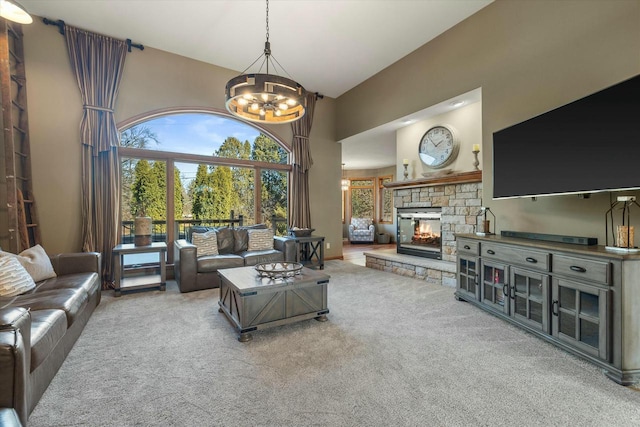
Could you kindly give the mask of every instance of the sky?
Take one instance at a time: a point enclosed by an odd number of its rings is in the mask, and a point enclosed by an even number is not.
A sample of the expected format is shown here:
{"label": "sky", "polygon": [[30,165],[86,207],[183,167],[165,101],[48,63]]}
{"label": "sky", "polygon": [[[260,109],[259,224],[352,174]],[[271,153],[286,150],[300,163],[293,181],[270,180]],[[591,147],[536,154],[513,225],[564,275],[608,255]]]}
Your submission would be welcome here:
{"label": "sky", "polygon": [[[234,137],[243,142],[247,140],[252,143],[256,137],[260,135],[259,130],[240,121],[212,114],[196,113],[185,113],[160,117],[141,123],[157,135],[159,144],[153,143],[146,148],[153,150],[169,151],[203,155],[211,155],[218,150],[227,137]],[[183,187],[187,185],[195,176],[198,164],[176,163],[176,167],[181,171]]]}

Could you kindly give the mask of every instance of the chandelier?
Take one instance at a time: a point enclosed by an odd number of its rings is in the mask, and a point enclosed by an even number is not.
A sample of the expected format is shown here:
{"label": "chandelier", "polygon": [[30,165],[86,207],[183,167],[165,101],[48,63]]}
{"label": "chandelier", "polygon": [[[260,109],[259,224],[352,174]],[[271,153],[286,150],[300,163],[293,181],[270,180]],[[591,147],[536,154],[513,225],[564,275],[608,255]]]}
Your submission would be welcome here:
{"label": "chandelier", "polygon": [[345,178],[344,173],[344,169],[345,163],[342,163],[342,172],[341,187],[342,191],[347,191],[349,188],[350,184],[350,180]]}
{"label": "chandelier", "polygon": [[[276,68],[275,64],[283,68],[272,55],[269,40],[269,0],[266,0],[266,39],[264,51],[242,74],[228,81],[225,89],[226,109],[232,114],[246,120],[263,123],[287,123],[295,121],[304,116],[306,109],[306,91],[303,86],[289,78],[275,75],[269,73],[269,67]],[[263,57],[263,61],[257,73],[243,74]],[[266,63],[266,74],[260,72]]]}

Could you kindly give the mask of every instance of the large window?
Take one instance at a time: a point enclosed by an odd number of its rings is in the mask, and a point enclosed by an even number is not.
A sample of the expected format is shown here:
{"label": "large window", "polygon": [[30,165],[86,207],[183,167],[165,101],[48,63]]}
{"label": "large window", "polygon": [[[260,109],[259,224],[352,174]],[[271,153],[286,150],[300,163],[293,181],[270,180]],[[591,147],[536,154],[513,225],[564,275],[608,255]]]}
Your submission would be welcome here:
{"label": "large window", "polygon": [[274,218],[279,220],[278,229],[283,235],[286,231],[286,225],[289,166],[289,152],[280,143],[260,129],[223,115],[210,113],[181,113],[167,114],[135,121],[122,127],[120,150],[122,193],[121,215],[123,228],[122,242],[131,241],[130,226],[135,216],[145,214],[152,217],[154,224],[153,240],[166,242],[185,237],[185,231],[190,225],[211,223],[215,220],[242,216],[245,225],[263,222],[270,224]]}
{"label": "large window", "polygon": [[365,178],[363,179],[351,179],[350,201],[351,203],[351,218],[370,218],[373,220],[375,217],[375,208],[374,199],[375,195],[374,190],[374,178]]}
{"label": "large window", "polygon": [[384,184],[392,181],[393,177],[391,176],[384,176],[382,177],[378,177],[378,213],[379,217],[378,219],[379,223],[393,223],[393,191],[390,189],[384,187]]}

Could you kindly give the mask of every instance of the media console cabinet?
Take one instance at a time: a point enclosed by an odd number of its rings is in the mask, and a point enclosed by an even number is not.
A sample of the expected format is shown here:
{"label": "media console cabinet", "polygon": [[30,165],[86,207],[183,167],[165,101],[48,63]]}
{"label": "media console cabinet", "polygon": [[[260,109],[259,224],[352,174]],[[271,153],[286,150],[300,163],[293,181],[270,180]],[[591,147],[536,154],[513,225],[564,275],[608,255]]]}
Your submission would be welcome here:
{"label": "media console cabinet", "polygon": [[474,234],[457,234],[457,280],[456,299],[466,301],[528,331],[541,338],[602,368],[608,377],[622,385],[631,385],[640,382],[640,254],[630,254],[607,251],[603,246],[584,246],[496,236],[478,236]]}

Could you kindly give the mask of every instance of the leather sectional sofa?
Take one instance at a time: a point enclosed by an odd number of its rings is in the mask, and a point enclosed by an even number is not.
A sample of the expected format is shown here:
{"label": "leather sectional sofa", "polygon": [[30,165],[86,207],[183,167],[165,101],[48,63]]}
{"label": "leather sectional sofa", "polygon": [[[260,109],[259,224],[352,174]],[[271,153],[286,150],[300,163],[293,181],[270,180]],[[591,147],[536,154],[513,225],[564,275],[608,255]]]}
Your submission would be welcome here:
{"label": "leather sectional sofa", "polygon": [[100,264],[102,259],[99,253],[79,253],[75,254],[60,254],[50,258],[57,276],[37,283],[36,289],[15,297],[0,297],[0,409],[0,421],[8,422],[14,418],[14,410],[23,426],[27,424],[28,417],[64,361],[83,329],[101,298]]}
{"label": "leather sectional sofa", "polygon": [[175,240],[174,245],[174,273],[180,292],[187,292],[218,287],[220,286],[219,269],[255,265],[262,262],[278,262],[282,261],[295,262],[297,247],[295,240],[278,236],[274,237],[272,249],[250,251],[246,244],[248,230],[265,228],[263,224],[253,226],[217,229],[204,227],[194,228],[191,233],[203,233],[209,231],[218,231],[218,246],[220,253],[216,255],[198,255],[197,247],[185,239]]}

